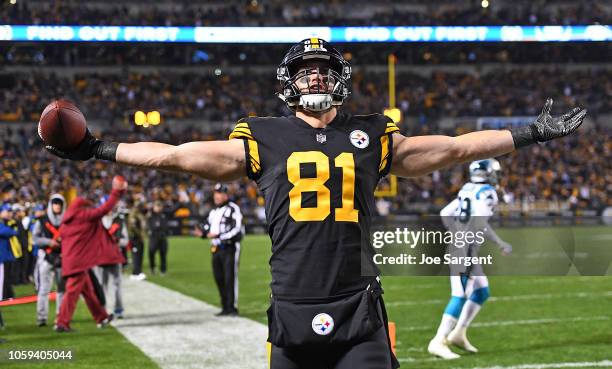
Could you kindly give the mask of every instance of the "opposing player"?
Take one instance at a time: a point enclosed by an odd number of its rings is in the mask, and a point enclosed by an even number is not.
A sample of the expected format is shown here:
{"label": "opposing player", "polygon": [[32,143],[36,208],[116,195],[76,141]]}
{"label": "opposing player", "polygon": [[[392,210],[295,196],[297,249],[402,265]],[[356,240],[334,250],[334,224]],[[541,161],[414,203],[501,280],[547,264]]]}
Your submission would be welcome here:
{"label": "opposing player", "polygon": [[437,136],[405,137],[390,119],[380,114],[351,115],[338,110],[350,93],[351,67],[341,54],[323,39],[311,38],[292,46],[277,69],[277,75],[282,87],[281,98],[296,114],[284,117],[249,118],[240,120],[227,141],[193,142],[175,146],[152,142],[127,144],[102,141],[89,134],[77,148],[69,152],[47,147],[55,155],[74,160],[103,159],[127,165],[192,173],[208,179],[226,181],[246,176],[256,181],[265,198],[267,220],[272,241],[271,272],[272,307],[268,310],[269,336],[271,343],[271,368],[291,368],[379,369],[399,366],[391,352],[384,319],[385,313],[376,278],[361,276],[361,234],[365,229],[366,218],[375,212],[374,190],[379,179],[390,172],[403,177],[420,176],[441,168],[476,159],[502,155],[523,146],[564,136],[573,132],[581,123],[587,111],[576,109],[561,117],[554,118],[549,115],[552,100],[548,101],[543,112],[532,125],[511,131],[480,131],[456,137]]}
{"label": "opposing player", "polygon": [[[469,167],[470,181],[463,186],[455,199],[446,206],[440,213],[442,220],[447,228],[453,230],[464,229],[474,232],[482,231],[487,239],[498,245],[503,255],[511,254],[512,246],[500,238],[488,223],[489,219],[493,214],[498,201],[496,189],[498,182],[498,173],[502,170],[499,162],[494,159],[486,159],[472,162]],[[467,339],[466,330],[474,319],[489,296],[488,280],[480,264],[475,264],[465,270],[457,271],[451,270],[451,298],[446,308],[436,335],[430,342],[428,346],[428,352],[445,359],[457,359],[459,355],[451,351],[448,345],[451,344],[473,353],[479,352]],[[457,251],[470,256],[477,256],[481,245],[473,244]]]}

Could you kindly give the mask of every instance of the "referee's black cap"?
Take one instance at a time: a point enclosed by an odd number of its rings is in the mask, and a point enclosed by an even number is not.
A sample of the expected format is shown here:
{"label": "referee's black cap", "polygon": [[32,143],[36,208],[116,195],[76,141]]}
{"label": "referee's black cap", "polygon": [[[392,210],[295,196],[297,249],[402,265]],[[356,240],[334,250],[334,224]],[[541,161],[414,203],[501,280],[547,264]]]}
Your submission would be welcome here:
{"label": "referee's black cap", "polygon": [[218,183],[214,186],[214,190],[215,192],[228,193],[228,188],[225,184],[221,183]]}

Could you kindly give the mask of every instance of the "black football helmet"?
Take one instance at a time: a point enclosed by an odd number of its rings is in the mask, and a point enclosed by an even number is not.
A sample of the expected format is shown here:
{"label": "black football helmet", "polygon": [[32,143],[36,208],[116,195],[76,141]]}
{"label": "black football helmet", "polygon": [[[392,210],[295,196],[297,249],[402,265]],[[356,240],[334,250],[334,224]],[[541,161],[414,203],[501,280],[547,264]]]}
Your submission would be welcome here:
{"label": "black football helmet", "polygon": [[[324,40],[319,38],[310,38],[301,41],[291,47],[284,57],[282,62],[277,69],[277,79],[281,82],[282,92],[277,96],[285,102],[290,109],[295,110],[299,107],[305,110],[313,112],[324,112],[335,106],[341,106],[350,93],[349,81],[351,74],[351,66],[343,57],[341,53]],[[316,74],[316,78],[312,82],[312,76]]]}

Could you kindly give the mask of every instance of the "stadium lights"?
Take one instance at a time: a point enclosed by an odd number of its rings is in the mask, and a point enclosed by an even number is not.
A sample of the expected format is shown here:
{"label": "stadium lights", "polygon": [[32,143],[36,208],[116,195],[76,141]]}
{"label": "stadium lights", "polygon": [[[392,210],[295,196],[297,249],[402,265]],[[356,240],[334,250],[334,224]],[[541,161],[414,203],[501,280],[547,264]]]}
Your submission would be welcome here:
{"label": "stadium lights", "polygon": [[18,0],[9,0],[9,2],[11,5],[15,5],[17,1]]}
{"label": "stadium lights", "polygon": [[482,0],[481,4],[482,8],[488,8],[489,4],[489,1],[487,0]]}
{"label": "stadium lights", "polygon": [[147,122],[152,125],[159,125],[161,120],[160,114],[159,111],[152,111],[147,113]]}
{"label": "stadium lights", "polygon": [[146,113],[142,111],[136,111],[134,115],[134,122],[137,126],[141,126],[146,128],[151,125],[155,126],[161,124],[161,116],[159,111],[152,111]]}

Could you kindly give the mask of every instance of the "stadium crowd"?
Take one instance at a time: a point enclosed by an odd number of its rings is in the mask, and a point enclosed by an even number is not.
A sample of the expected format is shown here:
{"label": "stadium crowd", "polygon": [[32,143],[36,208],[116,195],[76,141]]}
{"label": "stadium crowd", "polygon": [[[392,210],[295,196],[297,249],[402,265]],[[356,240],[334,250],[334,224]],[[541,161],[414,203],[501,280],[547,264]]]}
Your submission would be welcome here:
{"label": "stadium crowd", "polygon": [[[135,73],[111,74],[76,74],[72,77],[35,73],[3,75],[4,85],[0,92],[0,121],[35,121],[46,104],[54,98],[63,97],[73,101],[82,108],[88,119],[98,119],[109,123],[125,121],[137,110],[147,111],[159,110],[163,118],[196,118],[205,121],[222,121],[231,122],[248,115],[284,115],[289,111],[273,97],[278,85],[270,74],[234,74],[218,69],[210,74],[178,73],[160,71],[147,74]],[[430,123],[441,117],[537,115],[546,96],[561,96],[554,107],[560,111],[579,104],[588,107],[591,118],[612,111],[612,70],[568,70],[556,69],[527,69],[493,70],[483,74],[437,71],[428,77],[411,73],[400,73],[397,77],[397,105],[405,116],[416,118],[419,124]],[[361,71],[354,72],[351,97],[345,105],[352,112],[376,112],[388,105],[386,88],[386,74]]]}
{"label": "stadium crowd", "polygon": [[[59,48],[57,43],[27,43],[0,44],[0,63],[9,66],[33,65],[38,66],[116,66],[143,65],[194,66],[223,66],[227,65],[247,67],[255,65],[271,66],[283,57],[287,45],[270,44],[264,47],[260,45],[194,44],[168,44],[161,47],[157,44],[98,44],[62,44]],[[607,62],[609,58],[609,50],[606,42],[578,43],[565,44],[563,48],[559,48],[557,43],[510,43],[379,43],[371,44],[366,47],[358,43],[349,43],[341,45],[345,58],[353,63],[356,67],[368,65],[383,65],[387,63],[387,56],[391,53],[395,55],[401,65],[425,65],[458,64],[472,65],[482,63],[580,63]]]}
{"label": "stadium crowd", "polygon": [[0,22],[7,24],[53,24],[195,26],[289,26],[310,25],[330,26],[441,25],[578,25],[598,23],[608,24],[611,16],[610,8],[597,1],[582,3],[550,1],[512,1],[483,7],[480,1],[458,2],[436,2],[430,3],[379,1],[375,3],[364,1],[316,1],[300,3],[290,3],[278,0],[235,0],[220,2],[174,2],[173,6],[161,7],[135,2],[129,6],[125,3],[107,4],[80,2],[47,1],[31,5],[19,3],[15,6],[5,6],[0,13]]}

